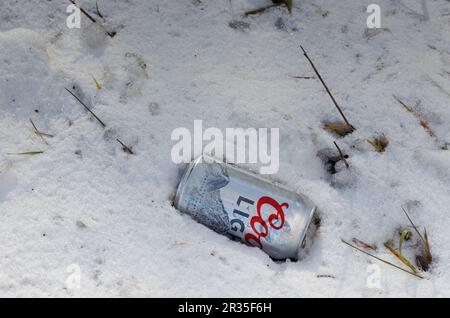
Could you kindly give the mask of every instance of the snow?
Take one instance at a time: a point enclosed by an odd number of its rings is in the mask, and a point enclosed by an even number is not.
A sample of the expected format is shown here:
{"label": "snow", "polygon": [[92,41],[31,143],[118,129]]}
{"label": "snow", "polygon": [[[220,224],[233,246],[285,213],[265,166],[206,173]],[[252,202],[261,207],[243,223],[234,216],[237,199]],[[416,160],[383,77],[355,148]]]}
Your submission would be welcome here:
{"label": "snow", "polygon": [[[429,19],[422,15],[421,0],[378,0],[382,13],[382,30],[366,29],[366,8],[370,2],[311,0],[294,1],[293,15],[288,15],[285,8],[276,8],[254,17],[243,18],[241,13],[268,3],[263,0],[158,1],[130,0],[98,1],[106,29],[118,33],[111,39],[100,26],[82,17],[82,29],[67,29],[66,22],[68,1],[25,1],[5,0],[0,8],[0,232],[0,296],[45,296],[258,297],[397,297],[450,296],[450,242],[448,238],[450,195],[450,156],[447,147],[450,142],[450,3],[446,0],[426,1]],[[269,178],[307,195],[320,207],[322,222],[312,249],[303,261],[276,263],[258,249],[239,244],[217,234],[175,210],[171,202],[184,166],[171,163],[171,130],[180,127],[193,128],[194,119],[203,119],[205,127],[280,127],[280,170]],[[400,207],[407,207],[416,224],[427,227],[434,259],[430,270],[422,281],[360,254],[341,243],[341,238],[349,241],[354,237],[378,246],[377,256],[398,262],[382,245],[389,240],[398,245],[398,231],[409,225]],[[341,119],[318,80],[295,79],[291,76],[315,76],[299,49],[300,44],[305,47],[357,131],[341,139],[321,129],[322,123]],[[333,140],[348,154],[349,170],[338,162],[336,174],[330,175],[318,153],[336,154]],[[391,97],[396,95],[426,119],[437,137],[431,137],[408,112]],[[74,90],[108,126],[104,130],[64,89]],[[377,153],[366,141],[384,132],[390,143],[384,153]],[[371,264],[379,265],[380,285],[375,289],[368,284],[373,268]],[[31,118],[40,131],[54,135],[46,144],[32,131]],[[76,2],[95,16],[95,1],[85,0]],[[74,268],[80,272],[80,288],[70,288]],[[136,156],[123,153],[116,137],[134,149]],[[412,260],[416,248],[407,242],[404,254]],[[29,156],[10,155],[28,151],[44,151],[43,155]],[[104,87],[97,90],[93,77]]]}

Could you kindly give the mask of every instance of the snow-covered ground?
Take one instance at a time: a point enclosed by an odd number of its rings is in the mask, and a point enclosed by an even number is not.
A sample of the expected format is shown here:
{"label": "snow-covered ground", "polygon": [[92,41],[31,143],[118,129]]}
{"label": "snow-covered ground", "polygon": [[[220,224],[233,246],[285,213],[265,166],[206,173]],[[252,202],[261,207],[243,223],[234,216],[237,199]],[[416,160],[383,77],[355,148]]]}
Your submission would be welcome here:
{"label": "snow-covered ground", "polygon": [[[66,23],[68,0],[41,1],[5,0],[0,4],[0,246],[0,296],[194,296],[267,297],[346,296],[389,297],[450,296],[450,151],[450,2],[446,0],[387,0],[367,1],[295,0],[292,16],[283,8],[275,8],[260,15],[244,18],[242,13],[270,2],[263,0],[181,0],[177,1],[135,0],[98,0],[105,28],[118,34],[110,39],[99,26],[82,17],[82,29],[68,29]],[[228,240],[176,211],[170,203],[184,167],[171,162],[171,132],[178,127],[192,128],[195,119],[202,119],[205,127],[280,127],[280,170],[270,178],[308,195],[320,208],[322,223],[309,255],[300,262],[275,263],[262,251]],[[399,263],[382,245],[387,240],[398,246],[399,230],[409,226],[401,207],[407,207],[416,224],[427,227],[434,260],[423,281],[373,260],[341,243],[341,238],[351,241],[353,237],[378,246],[377,256]],[[341,120],[318,79],[297,79],[292,76],[316,76],[298,48],[301,43],[307,50],[357,131],[342,139],[321,129],[324,122]],[[338,163],[338,173],[331,175],[319,156],[336,153],[333,140],[349,155],[349,170]],[[368,31],[366,7],[375,1],[382,9],[382,29]],[[428,122],[436,137],[429,136],[415,117],[392,98],[395,94]],[[64,88],[74,90],[108,126],[104,130]],[[366,141],[384,133],[390,142],[384,153],[378,153]],[[94,0],[79,0],[80,5],[97,18]],[[414,260],[416,235],[404,248],[405,255]],[[30,118],[42,132],[54,135],[45,142],[34,133]],[[115,138],[134,148],[135,156],[124,153]],[[26,157],[9,154],[44,150],[44,154]],[[98,91],[93,78],[103,86]]]}

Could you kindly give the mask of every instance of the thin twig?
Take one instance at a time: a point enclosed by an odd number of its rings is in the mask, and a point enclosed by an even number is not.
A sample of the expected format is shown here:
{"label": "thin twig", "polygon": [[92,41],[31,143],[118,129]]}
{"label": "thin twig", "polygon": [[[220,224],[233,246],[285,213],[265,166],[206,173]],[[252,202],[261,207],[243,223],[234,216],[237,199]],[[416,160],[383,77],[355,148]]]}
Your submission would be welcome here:
{"label": "thin twig", "polygon": [[351,244],[342,239],[341,240],[342,242],[347,245],[375,259],[400,270],[414,276],[418,278],[423,279],[423,277],[410,271],[400,267],[390,262],[373,255]]}
{"label": "thin twig", "polygon": [[335,145],[340,155],[341,159],[344,163],[347,168],[349,168],[349,165],[343,153],[340,148],[334,140],[334,145]]}
{"label": "thin twig", "polygon": [[97,121],[105,128],[106,128],[106,125],[93,111],[81,101],[82,100],[68,89],[66,88],[65,87],[66,91],[67,91],[82,105],[88,112],[92,114]]}
{"label": "thin twig", "polygon": [[123,151],[131,155],[134,155],[135,154],[131,148],[125,145],[122,141],[117,138],[117,140],[116,138],[117,142],[121,144]]}
{"label": "thin twig", "polygon": [[328,94],[336,107],[338,111],[347,125],[351,126],[354,131],[354,127],[350,124],[339,105],[337,103],[333,95],[328,87],[324,81],[322,77],[307,53],[304,48],[301,45],[300,47],[302,50],[304,55],[311,65],[317,76],[323,85]]}
{"label": "thin twig", "polygon": [[[83,103],[80,98],[70,91],[69,89],[65,88],[86,110],[91,114],[92,114],[97,121],[101,124],[103,128],[106,128],[107,127],[105,123],[88,107]],[[122,146],[124,151],[128,153],[133,155],[134,153],[131,148],[132,147],[127,146],[122,142],[118,139],[116,139]]]}

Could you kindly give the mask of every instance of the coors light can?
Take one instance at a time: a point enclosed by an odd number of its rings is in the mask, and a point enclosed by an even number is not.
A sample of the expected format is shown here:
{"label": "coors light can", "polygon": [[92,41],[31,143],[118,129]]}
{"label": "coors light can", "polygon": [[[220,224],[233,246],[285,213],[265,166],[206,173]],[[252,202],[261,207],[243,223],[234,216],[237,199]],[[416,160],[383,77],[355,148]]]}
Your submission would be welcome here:
{"label": "coors light can", "polygon": [[301,258],[305,249],[316,207],[305,196],[292,192],[285,188],[267,181],[252,173],[248,172],[229,164],[221,162],[204,155],[190,163],[180,182],[176,195],[174,204],[177,209],[192,216],[194,219],[217,232],[239,240],[249,245],[256,246],[260,248],[273,258],[278,260],[290,258],[295,259]]}

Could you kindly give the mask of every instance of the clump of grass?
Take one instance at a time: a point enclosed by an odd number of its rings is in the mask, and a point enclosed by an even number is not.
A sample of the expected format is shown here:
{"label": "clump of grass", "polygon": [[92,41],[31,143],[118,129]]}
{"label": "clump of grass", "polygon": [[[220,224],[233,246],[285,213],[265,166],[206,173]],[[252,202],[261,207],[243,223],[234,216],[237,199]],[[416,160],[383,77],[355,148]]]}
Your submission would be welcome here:
{"label": "clump of grass", "polygon": [[353,132],[354,130],[353,126],[349,125],[345,123],[325,123],[322,127],[322,129],[326,131],[333,132],[341,137],[344,137]]}
{"label": "clump of grass", "polygon": [[385,135],[383,134],[381,134],[381,135],[371,140],[367,140],[368,143],[373,146],[374,149],[378,152],[383,153],[387,147],[389,143],[389,141]]}
{"label": "clump of grass", "polygon": [[[399,249],[397,250],[387,243],[383,244],[387,249],[405,265],[410,269],[408,270],[393,264],[393,263],[373,255],[362,249],[372,248],[373,247],[366,243],[354,238],[353,241],[357,246],[351,244],[342,239],[341,240],[342,242],[358,251],[363,253],[388,265],[421,279],[423,279],[418,270],[402,253],[402,248],[404,241],[409,240],[411,236],[411,232],[408,230],[403,230],[400,234],[400,240]],[[428,271],[433,259],[426,229],[424,229],[423,235],[419,230],[415,224],[414,224],[405,208],[402,208],[411,225],[419,236],[422,248],[421,254],[416,255],[416,261],[419,268],[423,271]]]}
{"label": "clump of grass", "polygon": [[402,271],[407,273],[420,279],[423,279],[423,277],[413,271],[407,270],[388,261],[369,253],[358,247],[349,243],[342,239],[341,240],[342,242],[347,245],[358,251],[371,257],[388,265]]}

